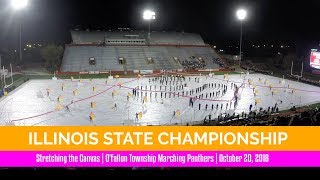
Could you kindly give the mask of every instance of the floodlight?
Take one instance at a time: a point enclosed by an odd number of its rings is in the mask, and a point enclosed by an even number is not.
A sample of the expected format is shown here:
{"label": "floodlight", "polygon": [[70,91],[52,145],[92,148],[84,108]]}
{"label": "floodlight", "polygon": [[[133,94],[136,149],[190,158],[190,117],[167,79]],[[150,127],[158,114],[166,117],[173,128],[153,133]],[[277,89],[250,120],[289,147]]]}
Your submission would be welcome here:
{"label": "floodlight", "polygon": [[143,15],[143,19],[146,20],[154,20],[155,18],[155,12],[151,11],[152,10],[148,10],[144,11]]}
{"label": "floodlight", "polygon": [[24,8],[28,5],[28,1],[30,0],[11,0],[11,5],[14,9],[19,10]]}
{"label": "floodlight", "polygon": [[242,21],[246,18],[247,14],[247,11],[243,9],[238,9],[240,10],[237,10],[236,14],[238,19],[241,21]]}

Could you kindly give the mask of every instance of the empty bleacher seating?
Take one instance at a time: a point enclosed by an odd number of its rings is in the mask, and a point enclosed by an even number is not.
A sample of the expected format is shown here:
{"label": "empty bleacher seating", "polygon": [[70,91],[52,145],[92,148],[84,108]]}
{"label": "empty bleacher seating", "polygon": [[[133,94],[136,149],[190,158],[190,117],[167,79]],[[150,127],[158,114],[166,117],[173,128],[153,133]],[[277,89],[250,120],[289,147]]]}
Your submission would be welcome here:
{"label": "empty bleacher seating", "polygon": [[[95,32],[83,31],[72,31],[73,44],[66,46],[62,63],[61,72],[100,71],[107,71],[111,70],[115,71],[150,70],[154,70],[191,69],[187,64],[191,65],[195,69],[217,69],[221,67],[219,63],[215,63],[212,59],[220,58],[214,49],[207,45],[205,45],[200,35],[188,33],[183,33],[171,32],[167,33],[161,32],[153,32],[149,44],[141,44],[141,40],[138,44],[128,44],[128,42],[135,42],[133,38],[142,39],[146,37],[146,33],[142,32],[103,32],[99,31]],[[103,43],[106,39],[112,39],[118,43],[113,44]],[[123,58],[126,63],[120,63],[119,58]],[[90,59],[94,58],[95,61],[90,63]],[[124,38],[129,38],[126,40],[122,39]],[[149,59],[153,59],[151,63]]]}

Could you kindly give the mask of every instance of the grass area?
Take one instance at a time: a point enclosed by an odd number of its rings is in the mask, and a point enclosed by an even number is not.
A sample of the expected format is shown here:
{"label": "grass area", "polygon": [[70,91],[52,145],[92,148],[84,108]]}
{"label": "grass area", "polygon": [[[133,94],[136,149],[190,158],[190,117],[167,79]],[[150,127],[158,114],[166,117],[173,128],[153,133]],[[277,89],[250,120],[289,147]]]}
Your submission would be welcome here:
{"label": "grass area", "polygon": [[[13,85],[9,88],[14,89],[19,86],[26,82],[27,80],[26,76],[19,74],[15,75],[13,75]],[[10,78],[6,78],[6,81],[5,79],[7,86],[9,83],[10,85],[12,81],[11,76]],[[2,85],[1,83],[1,88],[3,84],[4,86],[4,82]]]}
{"label": "grass area", "polygon": [[[285,77],[286,75],[291,73],[291,71],[289,70],[283,70],[279,68],[273,67],[275,66],[272,66],[268,67],[270,68],[269,70],[273,72],[273,76],[280,77],[282,78],[284,74]],[[304,71],[303,73],[303,77],[313,80],[320,80],[320,75],[314,74],[313,73]],[[293,71],[293,74],[300,75],[300,72],[296,71]]]}
{"label": "grass area", "polygon": [[314,103],[316,104],[305,105],[307,106],[298,107],[297,106],[296,111],[292,111],[289,109],[280,111],[278,115],[274,115],[277,116],[285,116],[287,114],[288,116],[288,112],[290,114],[296,114],[298,112],[307,111],[305,110],[311,109],[320,108],[320,103]]}
{"label": "grass area", "polygon": [[313,74],[308,72],[304,72],[303,75],[303,77],[305,77],[309,79],[316,80],[320,80],[320,75]]}
{"label": "grass area", "polygon": [[312,105],[301,107],[304,108],[320,108],[320,103],[315,103],[317,104],[310,104]]}

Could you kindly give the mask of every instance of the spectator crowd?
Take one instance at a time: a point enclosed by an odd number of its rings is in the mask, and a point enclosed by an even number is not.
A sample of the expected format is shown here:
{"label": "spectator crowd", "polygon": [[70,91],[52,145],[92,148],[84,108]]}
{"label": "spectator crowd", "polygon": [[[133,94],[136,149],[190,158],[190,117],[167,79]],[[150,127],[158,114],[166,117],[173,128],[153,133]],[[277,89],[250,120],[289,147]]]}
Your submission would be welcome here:
{"label": "spectator crowd", "polygon": [[218,58],[213,58],[212,61],[214,64],[218,64],[221,68],[227,68],[228,66],[225,60]]}
{"label": "spectator crowd", "polygon": [[265,65],[261,64],[256,64],[248,62],[244,62],[241,64],[241,68],[246,70],[250,70],[261,73],[271,75],[274,73],[271,71],[267,70],[267,67]]}
{"label": "spectator crowd", "polygon": [[185,60],[182,62],[182,66],[183,66],[185,70],[192,70],[201,69],[205,67],[206,65],[203,60],[202,62],[196,61],[191,61]]}
{"label": "spectator crowd", "polygon": [[279,113],[279,109],[277,108],[271,110],[267,110],[251,111],[247,115],[246,113],[229,115],[229,114],[224,115],[220,115],[217,119],[208,119],[207,116],[204,120],[203,125],[231,126],[320,126],[320,110],[318,107],[314,108],[309,108],[297,110],[296,107],[292,107],[289,112]]}

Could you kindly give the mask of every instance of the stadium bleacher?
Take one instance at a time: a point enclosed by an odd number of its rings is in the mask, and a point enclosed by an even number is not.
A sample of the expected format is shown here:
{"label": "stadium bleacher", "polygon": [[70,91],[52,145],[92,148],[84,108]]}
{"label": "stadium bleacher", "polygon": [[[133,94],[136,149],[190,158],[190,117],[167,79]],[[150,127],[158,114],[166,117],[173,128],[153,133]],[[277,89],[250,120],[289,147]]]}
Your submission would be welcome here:
{"label": "stadium bleacher", "polygon": [[[213,61],[213,59],[219,59],[219,56],[211,46],[204,43],[200,35],[188,33],[168,32],[153,32],[149,41],[147,38],[147,33],[130,31],[131,32],[104,32],[98,31],[94,32],[82,31],[71,31],[72,37],[72,43],[66,46],[60,72],[77,72],[100,71],[123,71],[146,70],[163,70],[192,69],[218,69],[222,67],[220,62]],[[125,63],[121,64],[119,58],[125,59]],[[95,60],[94,64],[89,63],[90,58]]]}
{"label": "stadium bleacher", "polygon": [[[64,71],[75,72],[84,71],[107,70],[122,70],[123,72],[123,66],[117,62],[119,60],[114,57],[119,57],[118,53],[114,47],[105,47],[83,46],[76,46],[72,47],[72,46],[65,49],[61,70]],[[90,58],[93,57],[97,60],[95,65],[90,65],[89,62],[89,58]]]}

